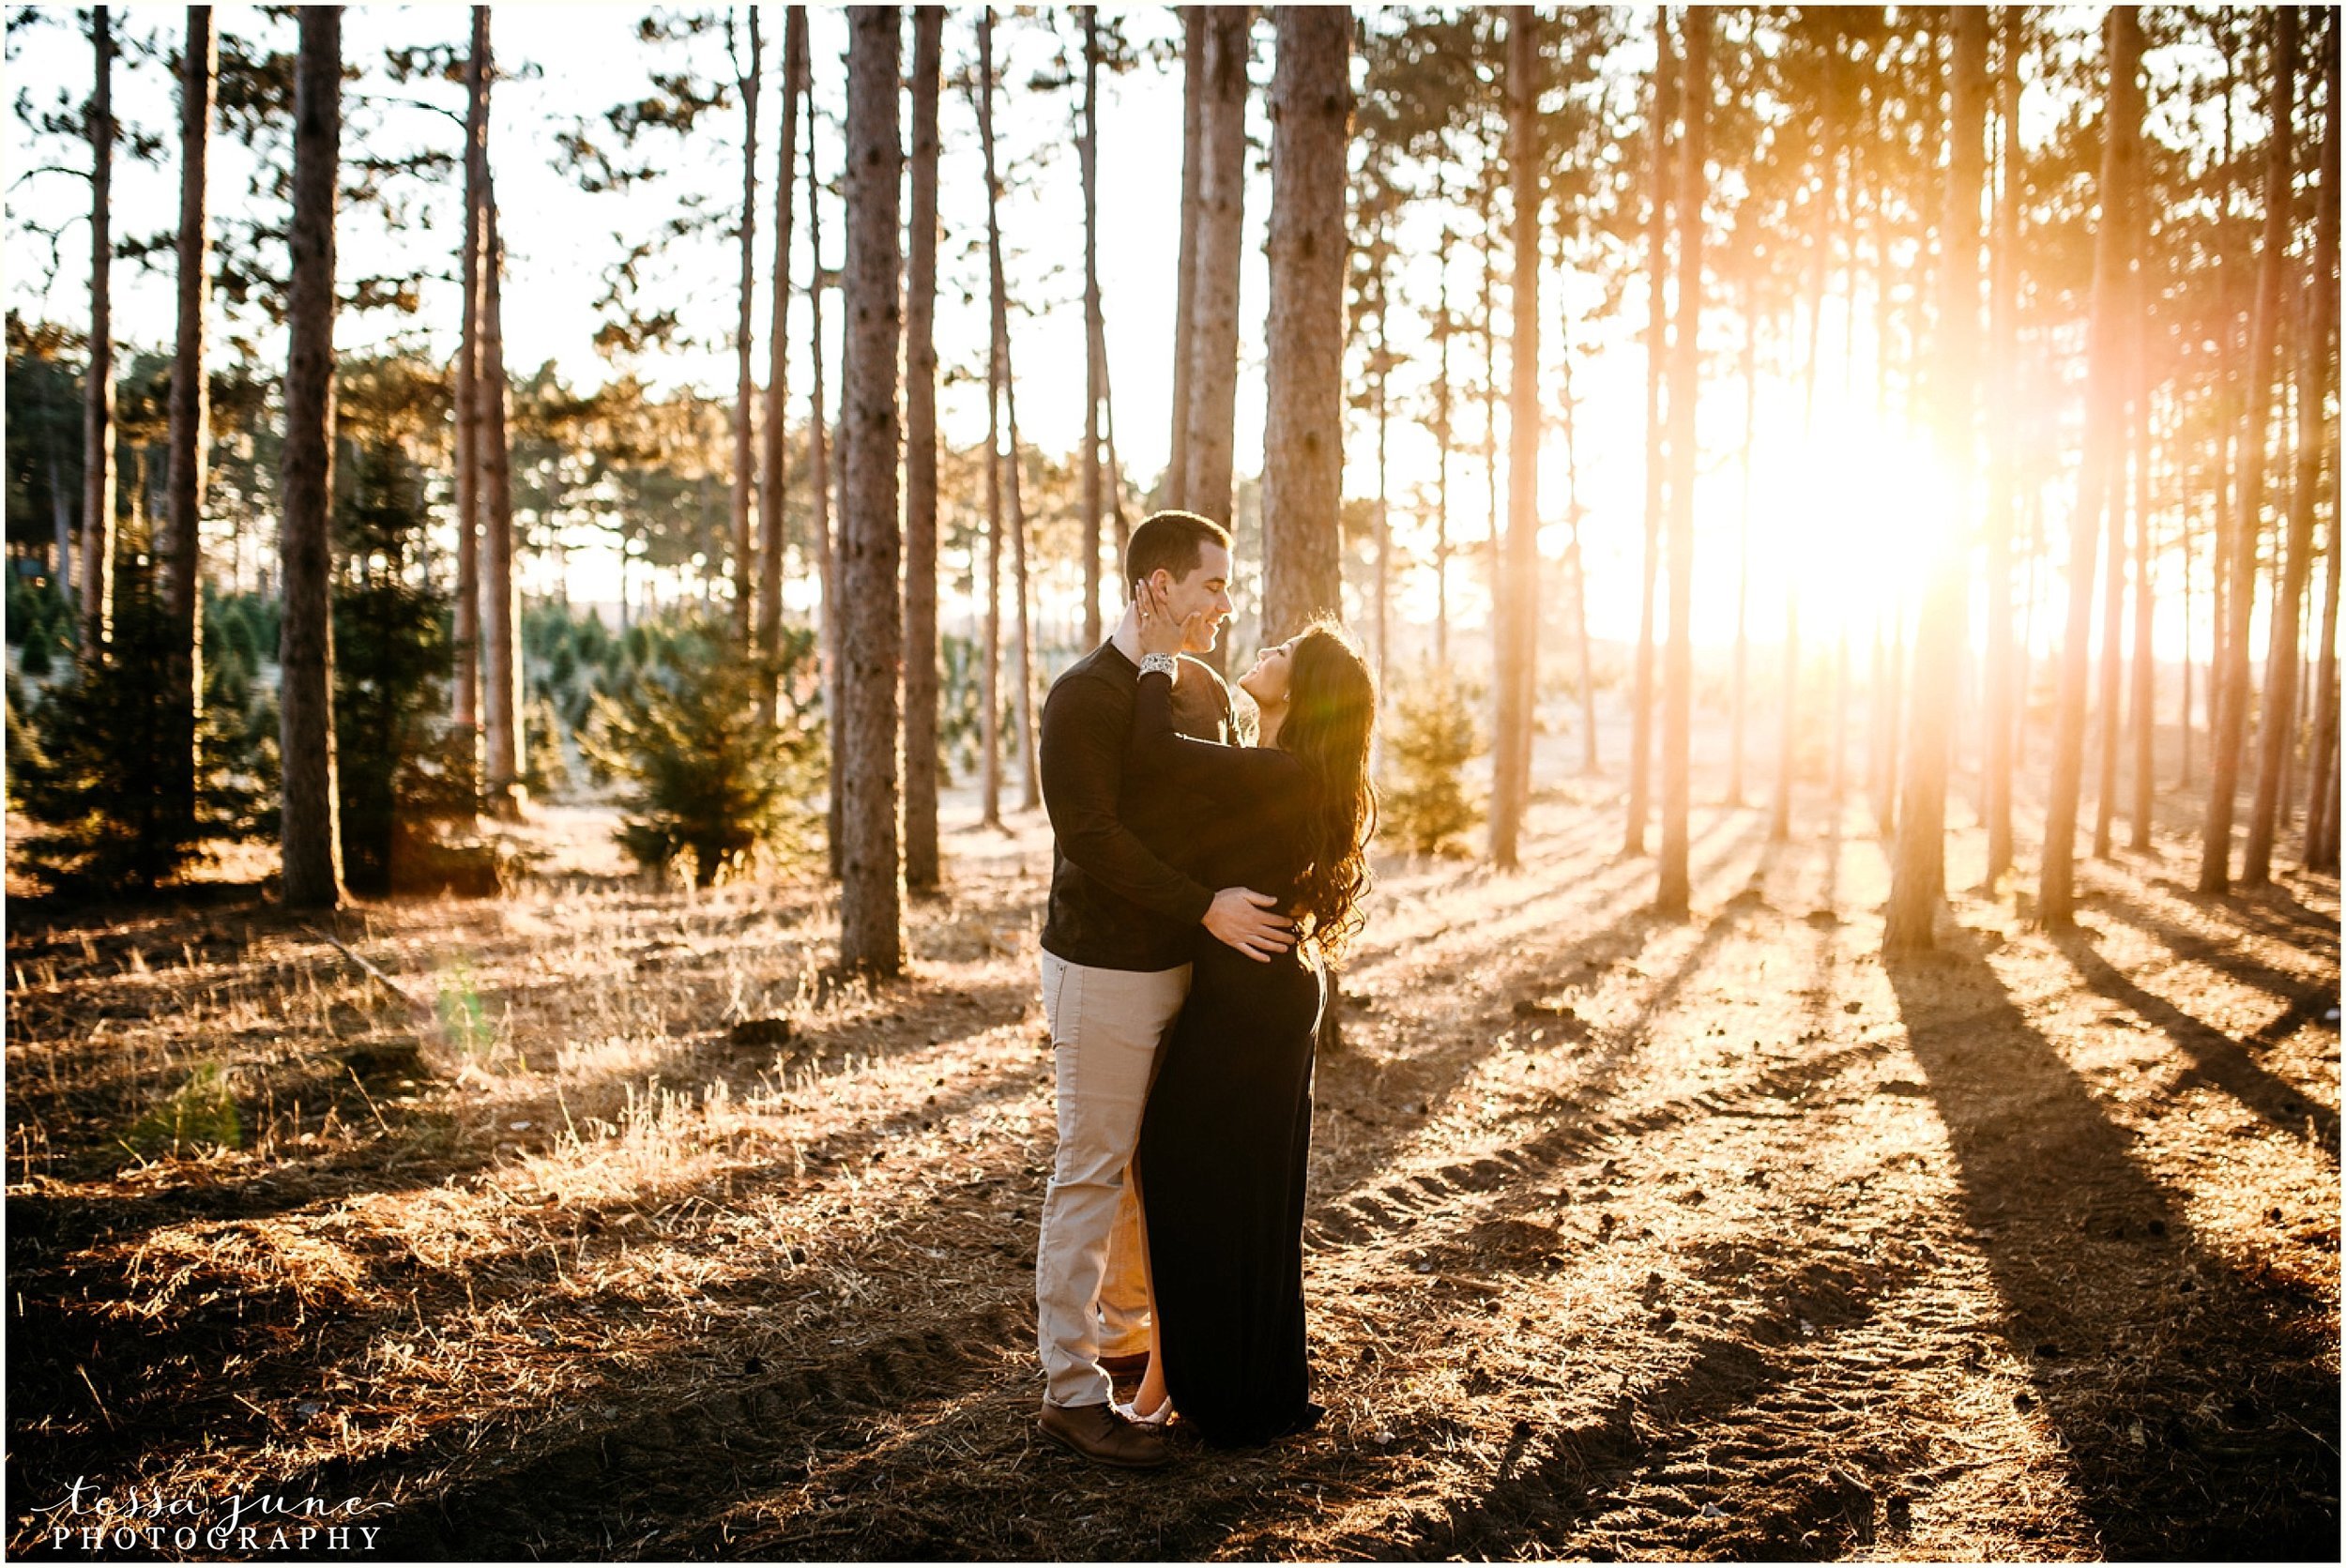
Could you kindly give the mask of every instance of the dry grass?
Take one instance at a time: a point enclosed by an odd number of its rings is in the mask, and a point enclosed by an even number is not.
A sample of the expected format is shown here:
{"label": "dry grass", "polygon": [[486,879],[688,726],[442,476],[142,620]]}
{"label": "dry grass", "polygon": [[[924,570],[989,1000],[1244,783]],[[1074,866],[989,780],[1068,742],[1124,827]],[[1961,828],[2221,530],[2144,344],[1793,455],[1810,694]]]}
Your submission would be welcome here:
{"label": "dry grass", "polygon": [[[896,1558],[1831,1556],[1923,1558],[2327,1554],[2338,1531],[2338,901],[2330,880],[2210,904],[2140,860],[2088,869],[2085,930],[2060,941],[2026,931],[2009,902],[1959,896],[1943,954],[1886,967],[1877,959],[1884,862],[1860,826],[1770,848],[1759,811],[1698,810],[1696,919],[1668,924],[1643,914],[1651,862],[1616,860],[1617,809],[1559,790],[1538,802],[1523,875],[1451,864],[1389,867],[1336,1051],[1320,1060],[1307,1273],[1321,1430],[1287,1444],[1137,1478],[1085,1469],[1033,1432],[1031,1248],[1054,1124],[1032,963],[1048,838],[1033,819],[1005,837],[952,826],[951,898],[913,906],[911,982],[881,992],[828,985],[829,895],[815,884],[655,894],[620,878],[585,815],[541,827],[563,871],[499,905],[395,904],[345,912],[333,933],[435,1010],[429,1027],[321,936],[248,899],[133,913],[12,910],[8,1052],[12,1547],[42,1545],[31,1511],[76,1476],[171,1493],[312,1490],[380,1500],[392,1555]],[[122,1135],[206,1063],[235,1087],[242,1147],[137,1156]]]}

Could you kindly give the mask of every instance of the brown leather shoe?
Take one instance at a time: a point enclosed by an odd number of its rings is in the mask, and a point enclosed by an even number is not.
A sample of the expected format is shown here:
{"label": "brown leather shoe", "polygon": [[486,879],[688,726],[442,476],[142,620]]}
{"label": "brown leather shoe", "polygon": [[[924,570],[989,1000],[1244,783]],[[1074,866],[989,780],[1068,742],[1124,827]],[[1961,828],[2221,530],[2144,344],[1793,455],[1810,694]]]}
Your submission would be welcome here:
{"label": "brown leather shoe", "polygon": [[1064,1408],[1044,1404],[1038,1424],[1044,1435],[1083,1456],[1110,1467],[1138,1469],[1160,1468],[1172,1462],[1176,1455],[1153,1429],[1138,1426],[1116,1415],[1104,1403]]}
{"label": "brown leather shoe", "polygon": [[1147,1350],[1129,1354],[1102,1356],[1097,1363],[1113,1378],[1121,1379],[1145,1374],[1150,1359]]}

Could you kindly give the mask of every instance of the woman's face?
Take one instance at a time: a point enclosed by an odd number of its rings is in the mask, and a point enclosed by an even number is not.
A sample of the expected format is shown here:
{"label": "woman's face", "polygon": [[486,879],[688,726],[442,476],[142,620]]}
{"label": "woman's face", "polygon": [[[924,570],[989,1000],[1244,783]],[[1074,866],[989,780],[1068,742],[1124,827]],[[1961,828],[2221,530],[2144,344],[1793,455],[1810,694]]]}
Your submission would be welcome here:
{"label": "woman's face", "polygon": [[1249,694],[1261,708],[1282,708],[1288,699],[1293,649],[1296,638],[1282,644],[1265,647],[1239,683],[1241,689]]}

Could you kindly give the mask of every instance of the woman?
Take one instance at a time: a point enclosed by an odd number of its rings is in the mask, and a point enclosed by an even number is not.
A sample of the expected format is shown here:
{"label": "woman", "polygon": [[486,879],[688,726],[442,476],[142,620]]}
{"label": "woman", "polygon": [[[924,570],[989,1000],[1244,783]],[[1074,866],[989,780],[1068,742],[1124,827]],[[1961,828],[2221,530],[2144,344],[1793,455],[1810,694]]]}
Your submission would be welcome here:
{"label": "woman", "polygon": [[1197,942],[1185,1007],[1161,1048],[1135,1160],[1145,1219],[1154,1329],[1150,1367],[1126,1415],[1157,1423],[1174,1411],[1213,1443],[1252,1444],[1313,1425],[1322,1411],[1309,1400],[1301,1255],[1315,1040],[1324,995],[1323,970],[1357,927],[1376,806],[1367,767],[1376,707],[1375,683],[1355,642],[1325,620],[1261,654],[1240,683],[1261,710],[1257,745],[1246,749],[1191,739],[1173,729],[1171,694],[1185,628],[1144,599],[1141,666],[1127,770],[1201,793],[1216,809],[1199,845],[1196,871],[1211,886],[1244,886],[1277,895],[1298,923],[1298,947],[1266,963],[1208,937]]}

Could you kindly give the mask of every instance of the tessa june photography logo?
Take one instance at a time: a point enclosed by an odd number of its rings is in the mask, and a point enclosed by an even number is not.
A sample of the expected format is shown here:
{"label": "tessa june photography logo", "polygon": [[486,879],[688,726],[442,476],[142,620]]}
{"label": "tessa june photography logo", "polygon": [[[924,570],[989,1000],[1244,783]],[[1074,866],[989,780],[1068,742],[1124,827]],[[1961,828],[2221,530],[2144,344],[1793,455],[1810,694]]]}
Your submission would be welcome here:
{"label": "tessa june photography logo", "polygon": [[337,1500],[311,1495],[292,1499],[269,1493],[172,1494],[131,1486],[110,1492],[78,1476],[58,1500],[36,1506],[33,1512],[45,1519],[52,1549],[160,1553],[167,1549],[252,1552],[372,1551],[381,1528],[356,1521],[391,1504],[349,1498]]}

